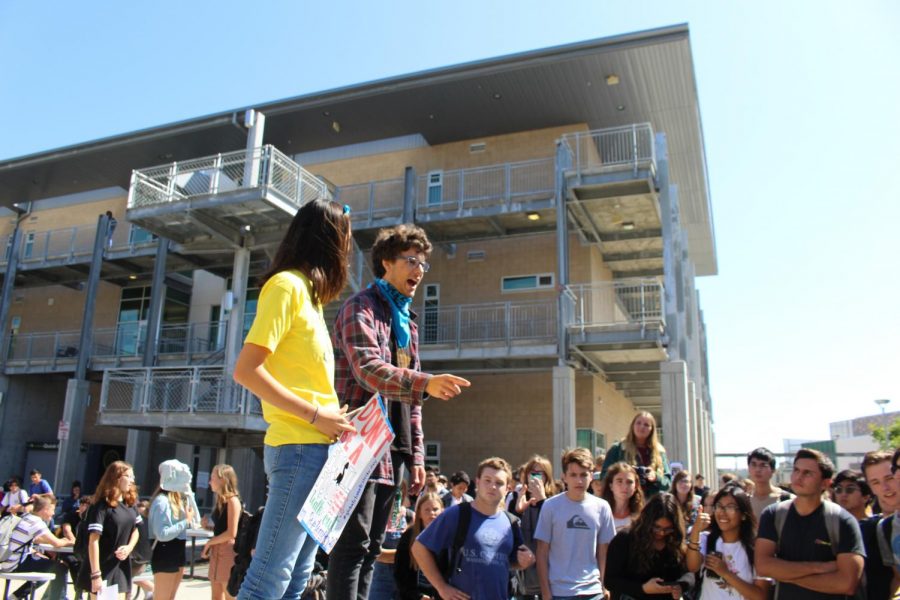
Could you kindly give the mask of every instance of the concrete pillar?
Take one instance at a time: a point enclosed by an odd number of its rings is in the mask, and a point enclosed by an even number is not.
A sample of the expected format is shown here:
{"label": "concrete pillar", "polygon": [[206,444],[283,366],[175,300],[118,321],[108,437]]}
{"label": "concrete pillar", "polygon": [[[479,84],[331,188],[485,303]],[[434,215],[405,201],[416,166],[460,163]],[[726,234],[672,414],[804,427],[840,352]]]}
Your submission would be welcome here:
{"label": "concrete pillar", "polygon": [[87,369],[91,354],[94,311],[109,223],[109,217],[105,214],[101,214],[98,219],[91,263],[85,290],[85,300],[77,361],[73,378],[68,381],[62,420],[66,425],[67,435],[60,440],[54,481],[59,485],[67,486],[77,476],[85,414],[89,401],[89,390],[90,384],[87,380]]}
{"label": "concrete pillar", "polygon": [[417,184],[417,178],[415,169],[410,166],[406,166],[404,174],[404,189],[402,219],[402,223],[413,223],[415,214]]}
{"label": "concrete pillar", "polygon": [[[558,278],[557,285],[560,292],[558,296],[558,357],[560,366],[565,365],[568,357],[568,344],[567,327],[570,317],[568,308],[569,302],[565,287],[569,282],[569,262],[566,200],[567,196],[565,179],[564,174],[566,166],[569,162],[569,155],[564,144],[558,141],[557,146],[555,166],[556,190],[556,224],[557,260]],[[574,383],[572,390],[574,399]],[[554,373],[554,381],[557,379]],[[553,460],[559,457],[558,454]]]}
{"label": "concrete pillar", "polygon": [[246,149],[247,157],[244,167],[243,181],[245,187],[255,187],[259,182],[259,177],[261,165],[261,154],[256,150],[262,146],[265,123],[265,115],[252,109],[248,109],[245,114],[245,126],[249,129]]}
{"label": "concrete pillar", "polygon": [[699,454],[700,432],[699,430],[700,418],[697,399],[697,387],[695,381],[688,381],[688,421],[687,426],[689,459],[688,457],[689,470],[692,470],[699,465]]}
{"label": "concrete pillar", "polygon": [[233,373],[235,363],[242,345],[243,326],[250,258],[250,250],[246,248],[240,248],[235,251],[232,278],[232,307],[228,318],[225,353],[225,366],[227,375]]}
{"label": "concrete pillar", "polygon": [[576,443],[575,410],[575,369],[568,366],[558,366],[553,368],[553,455],[549,458],[554,465],[566,449],[573,448]]}
{"label": "concrete pillar", "polygon": [[688,390],[687,367],[685,361],[669,361],[661,363],[661,394],[663,429],[667,454],[669,461],[689,462],[690,450],[687,426],[689,422],[688,405],[689,394]]}

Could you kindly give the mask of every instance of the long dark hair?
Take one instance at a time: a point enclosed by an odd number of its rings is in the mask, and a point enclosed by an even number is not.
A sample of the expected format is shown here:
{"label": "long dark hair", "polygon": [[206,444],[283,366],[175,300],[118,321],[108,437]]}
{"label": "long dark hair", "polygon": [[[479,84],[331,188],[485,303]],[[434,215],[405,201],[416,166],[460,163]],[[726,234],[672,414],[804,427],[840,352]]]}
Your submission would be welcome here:
{"label": "long dark hair", "polygon": [[[755,531],[758,524],[754,513],[749,495],[738,484],[727,485],[716,494],[714,500],[714,506],[723,498],[730,497],[734,499],[741,514],[741,519],[739,531],[739,539],[747,554],[751,565],[754,565],[754,557]],[[710,524],[707,542],[707,551],[714,551],[716,541],[722,536],[722,532],[715,518],[713,518]]]}
{"label": "long dark hair", "polygon": [[[685,537],[685,530],[684,521],[679,504],[673,495],[668,493],[660,493],[651,497],[636,520],[631,526],[630,563],[636,565],[638,573],[649,576],[655,573],[651,573],[653,560],[658,554],[662,554],[665,561],[675,563],[680,566],[684,566],[685,552],[683,544]],[[654,539],[653,528],[656,521],[664,518],[671,521],[674,531],[665,538],[665,548],[660,552],[653,548]]]}
{"label": "long dark hair", "polygon": [[307,203],[298,210],[277,250],[272,263],[261,279],[261,284],[277,273],[291,269],[299,270],[309,279],[312,289],[312,300],[314,304],[325,305],[337,298],[348,280],[348,257],[351,245],[350,217],[338,203],[325,199],[316,199]]}

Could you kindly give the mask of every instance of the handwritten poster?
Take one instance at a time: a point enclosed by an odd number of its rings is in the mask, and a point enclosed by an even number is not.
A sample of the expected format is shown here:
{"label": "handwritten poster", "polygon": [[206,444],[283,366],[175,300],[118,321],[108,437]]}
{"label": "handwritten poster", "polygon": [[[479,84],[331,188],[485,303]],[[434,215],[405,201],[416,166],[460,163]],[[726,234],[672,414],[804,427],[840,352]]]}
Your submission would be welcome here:
{"label": "handwritten poster", "polygon": [[356,433],[345,432],[338,441],[330,447],[328,459],[298,515],[298,520],[325,552],[330,552],[340,536],[346,523],[356,506],[368,479],[394,439],[394,433],[387,418],[385,406],[379,395],[375,395],[350,421],[356,429]]}

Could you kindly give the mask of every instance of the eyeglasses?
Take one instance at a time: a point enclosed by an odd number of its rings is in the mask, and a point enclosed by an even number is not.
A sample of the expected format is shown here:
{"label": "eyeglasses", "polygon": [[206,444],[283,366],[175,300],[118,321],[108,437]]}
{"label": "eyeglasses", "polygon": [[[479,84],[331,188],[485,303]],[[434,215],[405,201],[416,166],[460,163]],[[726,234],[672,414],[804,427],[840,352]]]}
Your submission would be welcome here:
{"label": "eyeglasses", "polygon": [[730,514],[734,514],[739,511],[739,507],[734,504],[725,505],[717,503],[713,506],[716,511],[721,511]]}
{"label": "eyeglasses", "polygon": [[663,528],[656,525],[652,525],[652,531],[654,534],[665,535],[670,535],[675,531],[675,527],[667,527]]}
{"label": "eyeglasses", "polygon": [[856,485],[850,485],[844,486],[836,485],[832,488],[835,494],[852,494],[856,492],[860,491],[860,487]]}
{"label": "eyeglasses", "polygon": [[421,260],[414,256],[400,256],[395,260],[404,260],[414,269],[421,266],[425,273],[429,272],[431,266],[430,263]]}

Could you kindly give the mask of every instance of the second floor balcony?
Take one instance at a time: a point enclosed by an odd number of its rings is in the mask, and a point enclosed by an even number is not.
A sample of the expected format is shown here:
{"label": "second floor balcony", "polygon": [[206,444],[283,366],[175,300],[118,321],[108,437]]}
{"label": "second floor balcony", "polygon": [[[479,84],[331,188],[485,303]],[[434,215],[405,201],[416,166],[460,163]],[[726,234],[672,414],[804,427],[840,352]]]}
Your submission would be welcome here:
{"label": "second floor balcony", "polygon": [[100,408],[97,424],[138,428],[170,428],[220,429],[244,432],[263,432],[266,428],[258,399],[233,381],[220,365],[188,368],[144,368],[112,369],[105,372],[101,389]]}
{"label": "second floor balcony", "polygon": [[128,201],[128,220],[152,232],[185,245],[202,244],[210,239],[233,246],[249,241],[251,246],[269,245],[280,240],[289,217],[307,201],[330,194],[326,184],[272,146],[266,145],[249,152],[241,150],[133,171]]}
{"label": "second floor balcony", "polygon": [[662,283],[655,279],[635,279],[570,285],[566,291],[568,324],[571,345],[601,366],[612,363],[661,361],[667,358],[666,346],[665,293]]}

